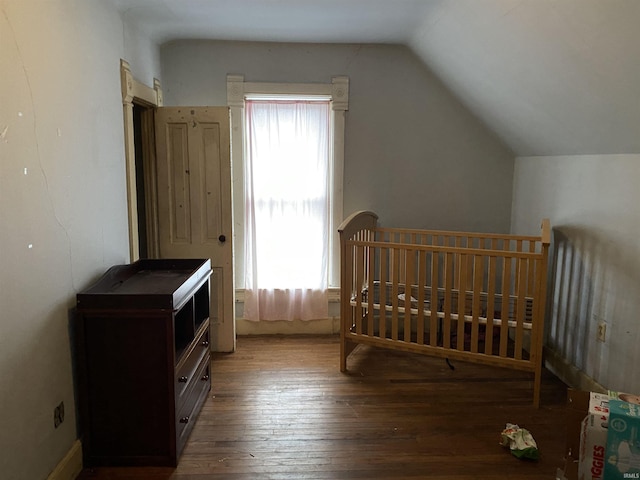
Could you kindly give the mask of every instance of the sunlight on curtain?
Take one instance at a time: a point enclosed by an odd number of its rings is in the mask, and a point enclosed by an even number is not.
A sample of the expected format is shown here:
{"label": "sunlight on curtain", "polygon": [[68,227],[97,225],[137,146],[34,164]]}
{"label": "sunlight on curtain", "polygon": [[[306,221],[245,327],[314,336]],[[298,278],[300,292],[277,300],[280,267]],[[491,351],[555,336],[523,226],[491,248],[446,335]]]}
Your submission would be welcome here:
{"label": "sunlight on curtain", "polygon": [[306,320],[328,318],[328,292],[329,178],[330,106],[328,101],[247,100],[245,107],[246,136],[245,193],[245,294],[244,317],[249,320]]}

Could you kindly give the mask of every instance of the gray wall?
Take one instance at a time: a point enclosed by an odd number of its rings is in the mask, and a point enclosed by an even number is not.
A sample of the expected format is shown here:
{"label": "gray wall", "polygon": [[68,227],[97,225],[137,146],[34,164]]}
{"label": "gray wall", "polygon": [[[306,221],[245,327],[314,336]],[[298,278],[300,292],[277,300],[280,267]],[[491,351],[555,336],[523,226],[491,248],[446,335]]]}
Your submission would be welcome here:
{"label": "gray wall", "polygon": [[[77,292],[85,288],[110,266],[128,261],[128,236],[119,58],[131,60],[135,75],[148,84],[159,71],[158,49],[128,25],[124,25],[119,14],[106,2],[95,0],[0,0],[0,188],[0,395],[0,476],[4,479],[45,479],[77,439],[74,374],[72,310]],[[54,430],[53,409],[62,400],[65,405],[65,422]]]}
{"label": "gray wall", "polygon": [[461,105],[407,48],[399,46],[365,45],[312,45],[201,41],[183,41],[165,44],[161,50],[165,105],[226,105],[226,74],[244,74],[247,82],[330,82],[333,75],[350,76],[350,107],[346,118],[344,200],[344,215],[360,209],[375,210],[380,216],[381,222],[388,226],[420,227],[507,232],[510,224],[511,192],[514,156],[504,145]]}
{"label": "gray wall", "polygon": [[[540,218],[549,217],[553,228],[553,251],[551,264],[547,344],[551,351],[552,366],[570,382],[589,386],[591,380],[608,389],[640,393],[640,378],[637,367],[640,363],[640,215],[637,208],[640,203],[640,154],[546,157],[523,157],[516,160],[514,186],[512,226],[514,230],[535,232]],[[597,325],[602,322],[606,323],[606,338],[604,344],[596,339]]]}

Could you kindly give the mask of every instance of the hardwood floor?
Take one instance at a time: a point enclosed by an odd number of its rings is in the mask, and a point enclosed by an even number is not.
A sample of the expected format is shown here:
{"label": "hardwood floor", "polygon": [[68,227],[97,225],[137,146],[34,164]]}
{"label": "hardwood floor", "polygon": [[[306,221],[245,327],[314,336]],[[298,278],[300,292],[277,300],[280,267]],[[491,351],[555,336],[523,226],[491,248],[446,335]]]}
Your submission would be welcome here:
{"label": "hardwood floor", "polygon": [[[349,374],[339,373],[339,345],[337,336],[264,336],[239,338],[237,352],[233,354],[214,354],[212,369],[212,391],[199,417],[177,468],[106,468],[86,469],[79,478],[83,480],[204,480],[287,479],[291,480],[332,479],[395,479],[532,480],[553,479],[557,467],[562,465],[565,437],[564,414],[566,386],[548,372],[543,375],[541,407],[538,411],[532,407],[532,374],[454,361],[455,370],[451,370],[443,360],[401,352],[394,352],[360,346],[348,360]],[[498,444],[500,433],[507,422],[516,423],[530,431],[538,443],[542,458],[536,462],[519,460]]]}

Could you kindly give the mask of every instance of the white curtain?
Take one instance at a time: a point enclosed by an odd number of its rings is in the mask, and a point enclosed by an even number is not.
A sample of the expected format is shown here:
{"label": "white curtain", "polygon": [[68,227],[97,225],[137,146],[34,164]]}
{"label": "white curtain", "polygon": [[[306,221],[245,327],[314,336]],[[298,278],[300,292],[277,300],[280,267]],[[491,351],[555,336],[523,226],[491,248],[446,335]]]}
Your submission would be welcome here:
{"label": "white curtain", "polygon": [[329,101],[247,100],[245,105],[246,123],[245,206],[245,289],[244,318],[251,320],[307,320],[328,318],[328,277],[330,110]]}

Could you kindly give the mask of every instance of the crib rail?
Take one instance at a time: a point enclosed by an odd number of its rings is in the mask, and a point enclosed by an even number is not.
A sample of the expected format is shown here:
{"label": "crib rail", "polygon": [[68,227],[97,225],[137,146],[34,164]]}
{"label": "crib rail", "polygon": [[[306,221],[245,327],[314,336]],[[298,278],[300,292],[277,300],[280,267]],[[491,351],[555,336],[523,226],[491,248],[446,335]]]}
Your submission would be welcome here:
{"label": "crib rail", "polygon": [[545,224],[540,237],[380,228],[376,226],[377,215],[360,211],[356,228],[341,227],[342,270],[341,274],[342,330],[341,369],[346,371],[346,357],[356,344],[362,343],[535,372],[534,405],[539,402],[544,307],[549,234],[544,234]]}

